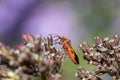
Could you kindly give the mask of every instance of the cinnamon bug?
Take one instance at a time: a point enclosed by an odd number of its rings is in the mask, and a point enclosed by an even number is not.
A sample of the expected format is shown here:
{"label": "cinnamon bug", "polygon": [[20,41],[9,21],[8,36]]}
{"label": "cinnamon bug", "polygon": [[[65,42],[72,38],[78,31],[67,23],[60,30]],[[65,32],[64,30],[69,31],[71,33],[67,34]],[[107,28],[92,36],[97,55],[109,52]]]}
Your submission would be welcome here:
{"label": "cinnamon bug", "polygon": [[50,35],[54,35],[54,37],[58,37],[59,38],[54,41],[56,41],[60,40],[60,41],[56,43],[62,44],[64,49],[65,49],[73,63],[75,64],[79,64],[79,59],[76,53],[74,48],[71,43],[71,40],[68,39],[63,36],[61,36],[54,34],[48,34]]}

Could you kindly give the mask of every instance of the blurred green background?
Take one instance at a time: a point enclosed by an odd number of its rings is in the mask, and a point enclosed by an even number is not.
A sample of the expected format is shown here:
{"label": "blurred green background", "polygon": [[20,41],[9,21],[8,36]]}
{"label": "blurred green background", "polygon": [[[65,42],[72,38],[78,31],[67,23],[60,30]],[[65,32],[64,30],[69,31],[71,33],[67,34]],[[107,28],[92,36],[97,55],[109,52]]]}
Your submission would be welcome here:
{"label": "blurred green background", "polygon": [[80,65],[74,65],[70,59],[68,59],[63,63],[62,68],[63,69],[62,74],[61,80],[74,80],[75,76],[75,72],[76,72],[78,67],[81,66],[85,68],[87,70],[93,71],[94,67],[90,65],[87,64],[87,61],[83,60],[82,53],[78,47],[81,43],[85,41],[92,45],[94,42],[93,38],[96,36],[107,36],[109,37],[115,34],[120,34],[120,26],[119,28],[120,20],[120,0],[1,0],[0,3],[0,41],[9,46],[13,47],[20,43],[22,41],[21,37],[23,33],[30,33],[36,36],[36,35],[40,35],[44,37],[48,34],[53,34],[63,35],[70,39],[80,59]]}

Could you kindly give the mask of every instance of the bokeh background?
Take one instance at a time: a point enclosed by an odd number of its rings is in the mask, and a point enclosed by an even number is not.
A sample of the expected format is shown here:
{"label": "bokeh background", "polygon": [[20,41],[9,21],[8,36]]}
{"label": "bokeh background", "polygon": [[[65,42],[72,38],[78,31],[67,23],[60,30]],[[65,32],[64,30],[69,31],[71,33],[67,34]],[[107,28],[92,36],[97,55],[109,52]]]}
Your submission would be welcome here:
{"label": "bokeh background", "polygon": [[80,66],[82,66],[88,70],[93,70],[94,66],[91,66],[87,65],[87,62],[83,60],[81,51],[78,47],[81,43],[85,41],[91,44],[93,44],[93,38],[96,36],[104,36],[109,37],[115,34],[119,34],[120,35],[120,8],[120,0],[0,0],[0,42],[2,42],[7,45],[14,47],[22,41],[21,37],[23,33],[29,33],[35,35],[33,36],[40,35],[43,37],[47,36],[49,34],[54,34],[63,35],[70,39],[72,42],[80,59],[80,65],[76,65],[72,63],[69,59],[64,62],[62,66],[62,75],[61,80],[74,80],[75,76],[76,69]]}

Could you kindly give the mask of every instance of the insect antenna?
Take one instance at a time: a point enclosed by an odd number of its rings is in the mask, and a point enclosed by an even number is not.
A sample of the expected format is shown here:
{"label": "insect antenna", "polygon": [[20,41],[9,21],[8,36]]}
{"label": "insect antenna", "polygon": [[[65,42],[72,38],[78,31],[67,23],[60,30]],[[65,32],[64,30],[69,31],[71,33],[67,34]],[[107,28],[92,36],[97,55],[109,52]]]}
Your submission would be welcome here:
{"label": "insect antenna", "polygon": [[47,34],[53,37],[51,38],[57,37],[54,41],[55,43],[53,44],[56,44],[60,42],[56,42],[60,39],[60,36],[56,34]]}
{"label": "insect antenna", "polygon": [[53,37],[59,37],[59,35],[55,34],[47,34]]}

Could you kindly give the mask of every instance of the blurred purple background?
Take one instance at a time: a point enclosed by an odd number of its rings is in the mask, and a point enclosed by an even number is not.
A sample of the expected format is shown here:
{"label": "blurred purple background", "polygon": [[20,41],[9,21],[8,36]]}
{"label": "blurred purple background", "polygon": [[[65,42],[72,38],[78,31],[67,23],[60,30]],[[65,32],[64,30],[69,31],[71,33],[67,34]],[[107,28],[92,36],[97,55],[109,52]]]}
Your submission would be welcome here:
{"label": "blurred purple background", "polygon": [[92,36],[101,35],[108,35],[108,36],[116,33],[120,34],[119,30],[120,18],[120,5],[119,7],[120,1],[118,0],[111,0],[107,1],[101,0],[102,1],[88,0],[68,1],[45,0],[1,0],[0,3],[0,41],[3,42],[8,45],[11,45],[15,43],[20,41],[23,33],[30,33],[36,36],[36,35],[47,36],[47,34],[56,34],[63,35],[72,40],[73,44],[75,43],[76,44],[81,42],[84,40],[91,39],[94,37]]}
{"label": "blurred purple background", "polygon": [[[38,35],[39,34],[43,36],[45,36],[48,34],[55,34],[64,35],[70,37],[75,40],[75,36],[74,35],[79,32],[76,32],[76,28],[74,28],[78,26],[76,22],[77,22],[76,18],[75,18],[76,13],[72,11],[70,2],[53,2],[38,0],[4,0],[0,1],[0,27],[1,25],[0,32],[0,40],[5,43],[11,45],[11,43],[12,43],[17,40],[20,39],[23,33],[30,33],[34,35]],[[79,31],[82,32],[84,31],[82,30]]]}
{"label": "blurred purple background", "polygon": [[31,11],[38,5],[41,5],[39,4],[43,2],[39,0],[1,0],[0,3],[0,40],[5,43],[8,44],[10,44],[17,40],[18,40],[18,39],[22,34],[23,31],[22,31],[24,27],[20,25],[25,21],[25,20],[28,16],[28,15],[30,12]]}

